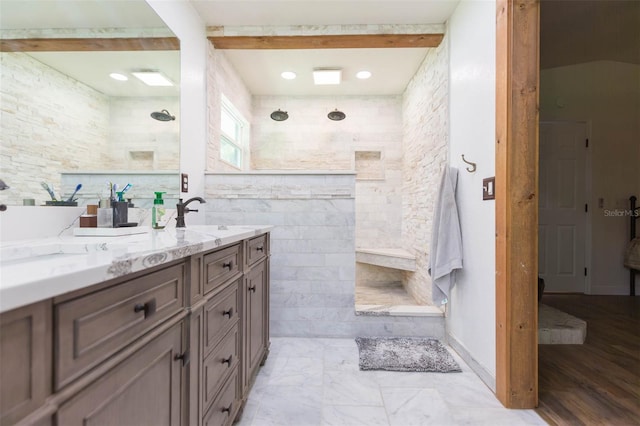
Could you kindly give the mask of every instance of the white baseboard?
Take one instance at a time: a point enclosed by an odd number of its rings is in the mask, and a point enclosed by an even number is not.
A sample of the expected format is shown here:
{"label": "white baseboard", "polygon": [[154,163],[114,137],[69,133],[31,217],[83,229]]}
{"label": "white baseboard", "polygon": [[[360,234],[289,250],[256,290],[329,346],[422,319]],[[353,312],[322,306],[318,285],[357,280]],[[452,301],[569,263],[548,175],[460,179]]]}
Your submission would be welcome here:
{"label": "white baseboard", "polygon": [[449,333],[447,333],[447,342],[469,366],[488,387],[495,393],[496,391],[496,381],[495,376],[474,359],[466,349],[463,344],[459,342],[456,338]]}

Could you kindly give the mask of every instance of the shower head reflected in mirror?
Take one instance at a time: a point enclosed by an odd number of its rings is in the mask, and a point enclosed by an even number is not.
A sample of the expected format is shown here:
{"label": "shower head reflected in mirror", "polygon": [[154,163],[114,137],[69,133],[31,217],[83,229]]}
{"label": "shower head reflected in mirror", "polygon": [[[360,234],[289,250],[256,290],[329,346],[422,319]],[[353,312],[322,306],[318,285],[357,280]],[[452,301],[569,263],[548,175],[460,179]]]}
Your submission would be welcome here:
{"label": "shower head reflected in mirror", "polygon": [[170,121],[175,120],[175,116],[173,116],[165,109],[164,109],[159,112],[153,112],[150,114],[153,119],[160,121]]}

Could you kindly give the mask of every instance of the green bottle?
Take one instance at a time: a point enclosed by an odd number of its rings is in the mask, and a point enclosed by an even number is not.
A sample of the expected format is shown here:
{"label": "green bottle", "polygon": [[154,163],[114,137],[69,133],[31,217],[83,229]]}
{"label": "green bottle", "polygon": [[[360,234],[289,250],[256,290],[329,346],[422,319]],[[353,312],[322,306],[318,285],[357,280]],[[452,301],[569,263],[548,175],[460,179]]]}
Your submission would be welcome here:
{"label": "green bottle", "polygon": [[152,229],[162,229],[165,227],[160,225],[162,218],[165,214],[164,201],[162,196],[166,192],[154,192],[155,194],[154,204],[152,210]]}

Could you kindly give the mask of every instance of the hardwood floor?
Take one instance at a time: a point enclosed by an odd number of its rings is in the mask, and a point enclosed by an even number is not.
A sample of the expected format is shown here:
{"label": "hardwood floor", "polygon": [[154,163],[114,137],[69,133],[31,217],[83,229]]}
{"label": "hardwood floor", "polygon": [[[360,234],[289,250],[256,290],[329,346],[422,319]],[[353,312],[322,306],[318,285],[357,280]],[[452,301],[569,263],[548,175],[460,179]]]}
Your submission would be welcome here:
{"label": "hardwood floor", "polygon": [[544,294],[541,302],[587,321],[587,336],[584,345],[539,345],[539,406],[535,411],[551,425],[599,425],[622,426],[640,425],[640,297],[622,296],[554,295]]}

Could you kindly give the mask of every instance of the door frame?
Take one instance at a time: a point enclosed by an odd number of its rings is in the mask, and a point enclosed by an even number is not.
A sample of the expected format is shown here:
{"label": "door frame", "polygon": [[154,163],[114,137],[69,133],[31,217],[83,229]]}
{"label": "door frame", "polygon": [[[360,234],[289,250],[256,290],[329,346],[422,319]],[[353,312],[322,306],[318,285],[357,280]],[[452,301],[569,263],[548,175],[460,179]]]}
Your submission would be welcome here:
{"label": "door frame", "polygon": [[588,271],[584,283],[584,294],[591,294],[592,258],[592,216],[593,212],[597,207],[591,203],[592,185],[592,159],[591,154],[592,136],[592,124],[591,120],[561,120],[543,120],[539,121],[539,125],[545,124],[562,123],[568,123],[583,124],[585,127],[585,135],[589,142],[589,146],[585,153],[585,185],[584,189],[585,193],[585,200],[589,206],[584,225],[585,239],[585,266]]}
{"label": "door frame", "polygon": [[538,111],[539,87],[539,0],[496,0],[496,9],[496,235],[496,396],[506,408],[535,408],[538,403],[538,320],[537,297],[538,247],[538,149],[539,116]]}

